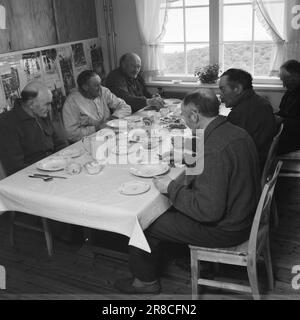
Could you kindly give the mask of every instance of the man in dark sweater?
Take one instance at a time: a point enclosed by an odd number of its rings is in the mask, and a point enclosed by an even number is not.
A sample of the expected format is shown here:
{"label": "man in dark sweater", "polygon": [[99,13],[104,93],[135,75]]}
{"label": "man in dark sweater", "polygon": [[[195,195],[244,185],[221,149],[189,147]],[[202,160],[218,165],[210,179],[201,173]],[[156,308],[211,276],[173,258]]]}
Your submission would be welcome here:
{"label": "man in dark sweater", "polygon": [[246,131],[231,124],[223,117],[219,116],[219,101],[213,92],[208,90],[201,90],[185,97],[182,107],[182,112],[187,124],[196,136],[198,129],[204,130],[204,169],[202,173],[196,175],[181,177],[174,181],[167,176],[154,179],[154,183],[158,190],[172,201],[173,208],[165,213],[154,222],[145,232],[151,250],[151,254],[134,247],[130,247],[130,269],[133,275],[133,279],[118,280],[114,286],[123,293],[157,293],[161,291],[157,276],[159,244],[164,241],[208,247],[229,247],[239,245],[249,238],[252,223],[260,193],[259,163],[256,149],[252,140]]}
{"label": "man in dark sweater", "polygon": [[15,107],[10,111],[0,115],[0,160],[8,175],[12,174],[38,161],[67,146],[67,142],[63,136],[61,137],[57,134],[49,117],[52,99],[52,94],[44,85],[38,82],[32,82],[26,86],[22,92],[22,99],[16,102]]}
{"label": "man in dark sweater", "polygon": [[[35,81],[28,84],[23,90],[21,94],[21,99],[17,101],[14,107],[11,111],[0,115],[0,161],[5,171],[6,175],[10,175],[32,164],[37,162],[58,151],[68,146],[62,125],[58,123],[54,126],[49,116],[52,100],[52,94],[44,84]],[[77,241],[82,241],[82,232],[81,228],[51,220],[51,230],[53,235],[62,240],[70,242]],[[31,220],[30,216],[26,216],[25,220]]]}
{"label": "man in dark sweater", "polygon": [[124,100],[127,104],[131,106],[133,113],[147,106],[153,106],[159,109],[164,106],[163,100],[159,97],[153,97],[148,91],[145,84],[144,80],[140,74],[141,66],[141,60],[139,56],[133,53],[127,53],[121,57],[120,62],[120,66],[109,74],[105,82],[105,86],[113,93],[118,97]]}
{"label": "man in dark sweater", "polygon": [[278,117],[278,121],[284,123],[284,129],[281,136],[279,144],[279,154],[285,154],[299,150],[300,150],[300,62],[293,60],[289,60],[281,66],[280,71],[280,77],[283,83],[283,85],[287,90],[283,97],[279,108],[280,110],[277,115]]}
{"label": "man in dark sweater", "polygon": [[268,152],[274,136],[276,135],[277,127],[273,109],[270,103],[264,98],[256,94],[253,88],[252,82],[253,80],[251,75],[246,71],[238,69],[230,69],[221,76],[219,84],[221,95],[221,100],[225,103],[227,108],[233,108],[227,119],[229,122],[246,130],[252,138],[257,148],[260,161],[261,170],[263,170],[264,165],[267,158]]}

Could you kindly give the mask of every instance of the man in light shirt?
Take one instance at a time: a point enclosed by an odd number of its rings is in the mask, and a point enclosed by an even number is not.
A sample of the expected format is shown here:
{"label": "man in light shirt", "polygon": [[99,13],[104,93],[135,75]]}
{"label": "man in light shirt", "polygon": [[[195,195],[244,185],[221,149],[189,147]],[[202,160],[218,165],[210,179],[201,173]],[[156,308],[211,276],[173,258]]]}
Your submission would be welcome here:
{"label": "man in light shirt", "polygon": [[94,71],[88,70],[82,72],[77,78],[78,89],[69,95],[63,107],[63,119],[68,139],[72,144],[82,139],[83,137],[88,136],[104,128],[106,124],[112,117],[117,118],[123,118],[131,114],[131,107],[126,104],[124,100],[118,98],[106,88],[101,86],[101,78]]}

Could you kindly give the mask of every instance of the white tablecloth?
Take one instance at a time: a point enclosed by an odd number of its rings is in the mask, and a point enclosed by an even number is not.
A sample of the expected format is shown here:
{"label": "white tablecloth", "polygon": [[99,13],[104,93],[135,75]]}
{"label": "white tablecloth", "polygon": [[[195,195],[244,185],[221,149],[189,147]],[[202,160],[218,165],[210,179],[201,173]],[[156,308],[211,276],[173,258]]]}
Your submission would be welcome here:
{"label": "white tablecloth", "polygon": [[[5,179],[0,182],[0,211],[19,211],[59,221],[122,234],[130,238],[129,244],[150,252],[150,249],[143,232],[154,221],[171,206],[169,200],[158,192],[154,186],[151,179],[146,179],[134,177],[129,173],[130,165],[107,165],[101,174],[94,176],[88,175],[84,170],[80,175],[70,176],[63,172],[54,173],[65,176],[69,179],[55,179],[49,183],[39,179],[32,179],[27,176],[38,172],[35,164],[25,169]],[[126,196],[119,193],[118,189],[122,184],[134,180],[142,180],[151,184],[151,190],[145,194],[134,196]],[[168,176],[175,178],[181,173],[183,169],[172,169]],[[86,163],[86,154],[76,160],[77,162]]]}

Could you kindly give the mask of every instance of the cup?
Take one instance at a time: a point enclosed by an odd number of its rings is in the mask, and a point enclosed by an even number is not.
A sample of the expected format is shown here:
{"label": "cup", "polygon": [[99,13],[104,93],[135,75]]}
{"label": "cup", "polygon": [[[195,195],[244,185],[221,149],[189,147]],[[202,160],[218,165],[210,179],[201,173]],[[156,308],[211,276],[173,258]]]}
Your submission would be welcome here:
{"label": "cup", "polygon": [[94,135],[95,136],[83,137],[82,142],[84,149],[91,158],[95,161],[102,161],[107,159],[108,158],[110,141],[109,141],[108,137],[104,136]]}
{"label": "cup", "polygon": [[169,109],[167,108],[162,108],[161,110],[160,108],[160,113],[162,117],[166,117],[169,113]]}

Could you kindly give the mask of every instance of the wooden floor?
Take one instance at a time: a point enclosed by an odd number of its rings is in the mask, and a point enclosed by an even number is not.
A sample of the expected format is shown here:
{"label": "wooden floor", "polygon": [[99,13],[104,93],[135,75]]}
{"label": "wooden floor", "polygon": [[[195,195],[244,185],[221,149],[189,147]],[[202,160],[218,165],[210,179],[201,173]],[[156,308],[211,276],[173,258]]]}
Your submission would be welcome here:
{"label": "wooden floor", "polygon": [[[191,289],[189,272],[179,269],[171,259],[161,279],[162,289],[162,294],[158,296],[121,296],[113,287],[114,281],[125,276],[130,276],[127,266],[127,257],[125,253],[116,252],[106,249],[100,249],[96,255],[92,255],[88,248],[64,243],[60,241],[55,241],[55,253],[53,258],[48,258],[44,239],[42,235],[33,231],[18,229],[17,234],[17,249],[10,246],[8,238],[8,218],[5,214],[0,219],[0,265],[5,266],[7,273],[7,290],[0,292],[0,300],[21,299],[51,299],[55,300],[74,299],[85,299],[112,300],[116,299],[171,300],[191,300]],[[280,212],[280,225],[278,229],[272,231],[272,255],[276,280],[276,287],[274,293],[267,293],[264,266],[259,266],[260,280],[264,294],[262,299],[300,299],[300,291],[293,290],[291,283],[293,278],[292,269],[294,265],[300,265],[300,179],[289,180],[281,179],[278,184],[277,199]],[[251,297],[243,296],[222,291],[204,290],[201,299],[251,299]],[[246,273],[244,269],[222,266],[219,277],[233,276],[240,282],[246,280]]]}

